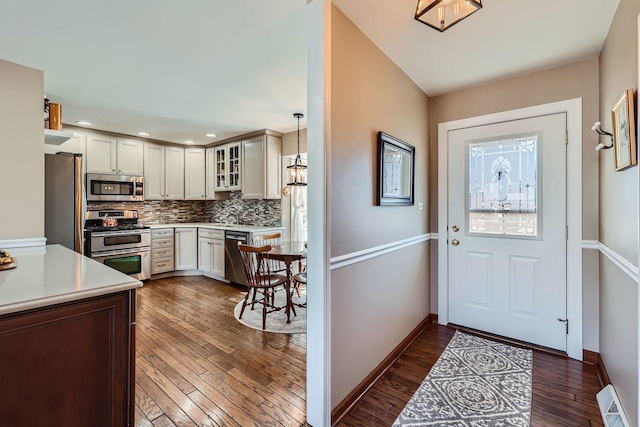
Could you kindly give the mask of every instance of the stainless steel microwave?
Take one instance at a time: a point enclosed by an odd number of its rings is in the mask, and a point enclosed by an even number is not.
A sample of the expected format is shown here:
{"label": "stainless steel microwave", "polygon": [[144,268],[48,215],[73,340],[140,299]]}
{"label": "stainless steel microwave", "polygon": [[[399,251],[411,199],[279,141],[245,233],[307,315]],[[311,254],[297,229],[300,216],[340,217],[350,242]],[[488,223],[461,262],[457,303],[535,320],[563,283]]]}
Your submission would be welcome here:
{"label": "stainless steel microwave", "polygon": [[86,177],[87,201],[142,201],[144,196],[144,181],[143,177],[137,176],[113,175],[87,173]]}

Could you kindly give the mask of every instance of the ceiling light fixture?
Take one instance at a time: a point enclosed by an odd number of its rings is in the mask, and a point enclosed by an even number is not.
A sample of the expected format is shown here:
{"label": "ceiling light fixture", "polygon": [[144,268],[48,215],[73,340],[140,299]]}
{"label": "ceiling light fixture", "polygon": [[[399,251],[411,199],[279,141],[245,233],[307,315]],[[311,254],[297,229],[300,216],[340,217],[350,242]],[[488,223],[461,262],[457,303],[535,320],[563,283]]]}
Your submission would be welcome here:
{"label": "ceiling light fixture", "polygon": [[217,136],[217,135],[212,133],[209,133],[205,134],[206,137],[211,138],[216,138]]}
{"label": "ceiling light fixture", "polygon": [[142,132],[137,132],[137,135],[143,137],[149,137],[150,135],[149,133],[145,132],[140,131]]}
{"label": "ceiling light fixture", "polygon": [[82,126],[93,126],[93,124],[87,121],[75,121],[76,124]]}
{"label": "ceiling light fixture", "polygon": [[415,19],[441,32],[442,32],[454,25],[475,12],[482,8],[481,0],[419,0],[415,16]]}
{"label": "ceiling light fixture", "polygon": [[185,144],[189,145],[193,145],[196,143],[192,140],[185,140]]}
{"label": "ceiling light fixture", "polygon": [[294,186],[307,186],[307,166],[302,163],[300,152],[300,119],[305,116],[301,113],[293,113],[294,117],[298,119],[297,136],[297,155],[295,159],[294,164],[287,167],[290,171],[290,181],[287,185]]}

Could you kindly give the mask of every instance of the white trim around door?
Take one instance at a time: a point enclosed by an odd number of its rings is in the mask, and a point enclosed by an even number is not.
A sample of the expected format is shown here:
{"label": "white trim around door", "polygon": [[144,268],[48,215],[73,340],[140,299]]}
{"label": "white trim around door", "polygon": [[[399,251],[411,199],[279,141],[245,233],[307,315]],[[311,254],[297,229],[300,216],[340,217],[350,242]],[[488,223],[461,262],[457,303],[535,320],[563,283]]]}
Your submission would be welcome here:
{"label": "white trim around door", "polygon": [[[446,237],[448,212],[448,132],[460,129],[539,116],[561,113],[567,113],[567,131],[568,135],[567,158],[567,222],[568,228],[567,251],[567,317],[570,325],[567,340],[567,353],[569,357],[579,360],[583,359],[582,314],[582,98],[574,99],[475,117],[438,124],[438,235]],[[438,322],[445,325],[448,323],[448,264],[447,239],[438,239]]]}

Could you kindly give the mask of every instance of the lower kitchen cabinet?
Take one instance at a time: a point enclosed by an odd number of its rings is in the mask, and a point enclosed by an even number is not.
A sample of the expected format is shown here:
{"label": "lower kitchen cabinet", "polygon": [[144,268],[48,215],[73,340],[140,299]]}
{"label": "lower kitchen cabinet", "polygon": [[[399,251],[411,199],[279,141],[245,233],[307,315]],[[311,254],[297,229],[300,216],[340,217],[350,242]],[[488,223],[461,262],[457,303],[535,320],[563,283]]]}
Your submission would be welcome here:
{"label": "lower kitchen cabinet", "polygon": [[151,230],[151,275],[156,274],[169,272],[174,270],[174,228],[163,228],[161,229],[155,229]]}
{"label": "lower kitchen cabinet", "polygon": [[0,418],[2,425],[11,426],[119,427],[134,425],[135,391],[135,289],[103,296],[0,316],[0,384],[3,394],[0,404]]}
{"label": "lower kitchen cabinet", "polygon": [[175,270],[197,270],[198,266],[198,242],[197,227],[187,227],[185,228],[175,228]]}
{"label": "lower kitchen cabinet", "polygon": [[198,234],[198,270],[215,275],[220,277],[224,277],[225,259],[224,236],[224,231],[204,229],[199,229]]}

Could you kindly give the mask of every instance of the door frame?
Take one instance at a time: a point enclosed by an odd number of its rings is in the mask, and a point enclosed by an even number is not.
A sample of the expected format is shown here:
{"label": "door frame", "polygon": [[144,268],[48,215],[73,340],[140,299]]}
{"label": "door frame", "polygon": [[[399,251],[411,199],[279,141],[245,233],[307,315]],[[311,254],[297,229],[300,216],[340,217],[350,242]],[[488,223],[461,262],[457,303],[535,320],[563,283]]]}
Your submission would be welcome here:
{"label": "door frame", "polygon": [[567,353],[570,358],[583,360],[582,305],[583,292],[582,285],[582,97],[568,100],[452,121],[438,124],[438,323],[444,325],[448,324],[448,246],[447,238],[448,198],[448,132],[466,128],[560,113],[567,113],[567,224],[568,228],[567,251],[567,318],[569,322],[569,332],[567,336]]}

